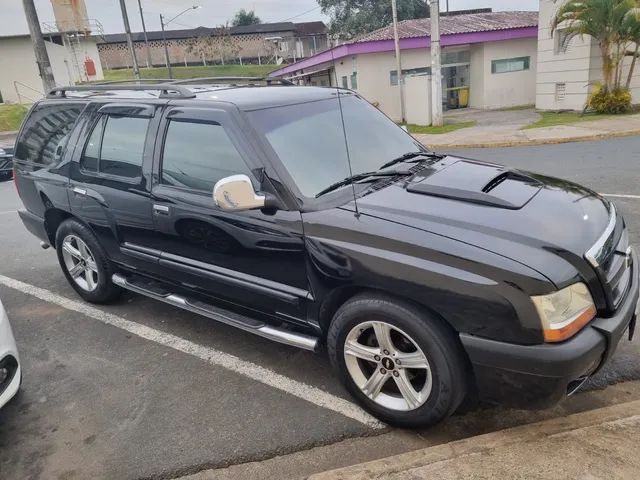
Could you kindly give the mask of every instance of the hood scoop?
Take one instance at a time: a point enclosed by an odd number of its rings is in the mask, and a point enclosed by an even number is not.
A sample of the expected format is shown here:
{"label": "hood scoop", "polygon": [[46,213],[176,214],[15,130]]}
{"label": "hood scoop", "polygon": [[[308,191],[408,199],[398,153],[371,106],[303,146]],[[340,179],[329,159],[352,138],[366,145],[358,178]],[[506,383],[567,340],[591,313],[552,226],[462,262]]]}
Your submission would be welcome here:
{"label": "hood scoop", "polygon": [[497,165],[476,162],[448,157],[440,164],[442,168],[427,177],[417,177],[417,182],[409,184],[406,188],[409,193],[428,195],[459,201],[507,209],[520,209],[540,191],[542,184],[535,179],[521,172]]}

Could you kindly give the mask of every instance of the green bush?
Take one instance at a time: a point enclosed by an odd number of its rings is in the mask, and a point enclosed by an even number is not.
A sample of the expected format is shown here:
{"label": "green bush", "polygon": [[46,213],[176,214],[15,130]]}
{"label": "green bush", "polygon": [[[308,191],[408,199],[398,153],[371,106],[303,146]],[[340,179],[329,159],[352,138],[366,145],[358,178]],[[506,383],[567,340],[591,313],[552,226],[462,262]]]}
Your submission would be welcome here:
{"label": "green bush", "polygon": [[599,113],[616,114],[629,112],[631,109],[632,96],[628,89],[622,88],[621,88],[610,91],[600,89],[594,92],[589,99],[588,106],[592,109]]}

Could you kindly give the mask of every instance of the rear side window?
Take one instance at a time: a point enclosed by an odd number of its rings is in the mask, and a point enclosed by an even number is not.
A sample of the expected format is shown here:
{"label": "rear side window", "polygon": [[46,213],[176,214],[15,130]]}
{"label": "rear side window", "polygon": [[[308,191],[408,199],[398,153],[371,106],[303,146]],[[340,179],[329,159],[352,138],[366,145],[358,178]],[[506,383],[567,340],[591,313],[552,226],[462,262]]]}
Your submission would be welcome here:
{"label": "rear side window", "polygon": [[97,123],[86,144],[81,161],[81,166],[84,170],[129,178],[140,177],[147,131],[150,119],[144,118],[116,116],[110,115],[101,118]]}
{"label": "rear side window", "polygon": [[84,103],[70,103],[49,104],[44,103],[35,107],[25,122],[21,135],[16,144],[15,156],[16,160],[48,166],[58,164],[66,147],[68,137],[74,124],[84,107]]}
{"label": "rear side window", "polygon": [[161,183],[176,186],[199,190],[212,191],[215,184],[218,180],[234,174],[246,174],[253,180],[252,174],[222,126],[216,123],[200,123],[172,120],[169,124],[165,140],[163,153]]}

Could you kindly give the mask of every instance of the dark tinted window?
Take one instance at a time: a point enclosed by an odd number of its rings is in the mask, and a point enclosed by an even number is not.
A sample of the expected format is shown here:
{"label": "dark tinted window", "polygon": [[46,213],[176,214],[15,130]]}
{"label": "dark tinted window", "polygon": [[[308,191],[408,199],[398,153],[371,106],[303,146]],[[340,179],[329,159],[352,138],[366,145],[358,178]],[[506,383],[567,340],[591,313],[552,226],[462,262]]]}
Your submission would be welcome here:
{"label": "dark tinted window", "polygon": [[66,147],[67,140],[73,125],[84,107],[84,104],[63,103],[65,104],[40,104],[33,110],[27,119],[16,147],[15,160],[26,161],[46,165],[53,165],[59,162]]}
{"label": "dark tinted window", "polygon": [[96,124],[92,133],[87,142],[81,161],[81,167],[85,170],[96,172],[98,171],[98,165],[100,154],[100,147],[104,123],[104,119],[100,119]]}
{"label": "dark tinted window", "polygon": [[[405,153],[423,149],[420,144],[369,103],[352,95],[346,95],[341,99],[345,130],[343,132],[340,105],[336,98],[296,105],[272,108],[251,112],[250,116],[259,130],[263,132],[302,193],[311,198],[328,186],[350,175],[378,170],[383,164]],[[345,143],[345,134],[350,155],[352,169],[349,168]]]}
{"label": "dark tinted window", "polygon": [[218,180],[231,175],[242,173],[252,178],[250,171],[221,125],[212,123],[199,123],[180,121],[171,121],[168,128],[164,144],[161,182],[165,184],[201,190],[211,191]]}
{"label": "dark tinted window", "polygon": [[149,119],[128,117],[109,116],[105,125],[101,149],[99,169],[101,173],[133,178],[140,176],[147,130],[149,123]]}

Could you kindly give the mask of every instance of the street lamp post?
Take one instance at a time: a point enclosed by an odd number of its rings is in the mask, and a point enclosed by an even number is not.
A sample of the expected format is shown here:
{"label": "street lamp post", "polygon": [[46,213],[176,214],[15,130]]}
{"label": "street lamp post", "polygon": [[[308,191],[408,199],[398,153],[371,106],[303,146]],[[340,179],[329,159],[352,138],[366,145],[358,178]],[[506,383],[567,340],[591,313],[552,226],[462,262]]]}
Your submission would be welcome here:
{"label": "street lamp post", "polygon": [[165,22],[164,17],[161,13],[160,18],[163,42],[164,46],[165,60],[168,71],[168,75],[171,80],[173,78],[172,73],[171,64],[169,56],[168,48],[165,31],[165,27],[173,21],[188,11],[198,9],[202,7],[195,5],[184,10],[169,20]]}

